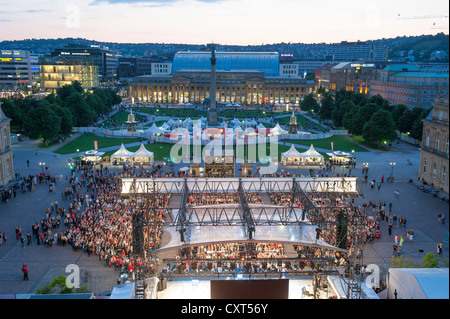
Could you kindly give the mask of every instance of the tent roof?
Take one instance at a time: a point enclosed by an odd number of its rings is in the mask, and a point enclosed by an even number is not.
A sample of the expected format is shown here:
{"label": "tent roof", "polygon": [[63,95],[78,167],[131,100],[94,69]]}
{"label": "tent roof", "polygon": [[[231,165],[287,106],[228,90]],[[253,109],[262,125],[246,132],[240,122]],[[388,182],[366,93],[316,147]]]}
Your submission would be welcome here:
{"label": "tent roof", "polygon": [[146,132],[155,133],[162,133],[163,129],[162,129],[157,126],[156,125],[154,122],[150,128],[146,130]]}
{"label": "tent roof", "polygon": [[135,157],[153,157],[154,153],[147,150],[142,142],[141,145],[139,149],[132,155]]}
{"label": "tent roof", "polygon": [[394,276],[398,282],[402,284],[402,286],[410,292],[414,294],[413,290],[417,290],[417,283],[421,289],[424,295],[429,299],[449,299],[449,268],[390,268],[389,271],[390,276]]}
{"label": "tent roof", "polygon": [[323,157],[323,155],[322,155],[314,149],[313,145],[312,143],[310,147],[306,152],[302,153],[303,156],[308,157]]}
{"label": "tent roof", "polygon": [[172,119],[171,117],[167,122],[167,124],[174,124],[175,123]]}
{"label": "tent roof", "polygon": [[257,126],[257,128],[262,129],[266,129],[266,128],[262,123],[258,123],[260,124]]}
{"label": "tent roof", "polygon": [[133,152],[128,151],[124,146],[123,142],[121,145],[121,146],[118,151],[111,155],[111,157],[121,157],[132,156],[133,154]]}
{"label": "tent roof", "polygon": [[111,293],[110,299],[133,299],[135,293],[134,292],[135,287],[134,281],[130,283],[122,284],[114,287]]}
{"label": "tent roof", "polygon": [[292,144],[290,149],[287,151],[281,154],[284,157],[302,157],[303,155],[302,153],[298,152],[294,145]]}
{"label": "tent roof", "polygon": [[271,131],[269,132],[274,133],[278,133],[282,134],[283,133],[287,133],[287,131],[286,131],[280,127],[279,123],[277,123],[275,127],[271,129]]}

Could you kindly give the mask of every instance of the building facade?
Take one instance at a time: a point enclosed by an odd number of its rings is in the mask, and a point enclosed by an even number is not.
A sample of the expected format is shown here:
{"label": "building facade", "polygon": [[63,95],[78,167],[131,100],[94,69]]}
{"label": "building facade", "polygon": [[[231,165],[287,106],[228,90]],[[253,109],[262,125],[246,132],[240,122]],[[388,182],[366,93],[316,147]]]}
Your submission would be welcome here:
{"label": "building facade", "polygon": [[110,50],[106,47],[102,47],[98,45],[85,46],[74,44],[69,44],[63,48],[57,48],[51,53],[51,57],[57,57],[61,59],[66,58],[72,59],[77,58],[85,58],[89,60],[98,67],[99,80],[101,84],[102,83],[113,81],[115,81],[117,77],[117,61],[116,54]]}
{"label": "building facade", "polygon": [[446,99],[439,99],[433,104],[433,108],[428,117],[423,122],[423,133],[422,142],[420,148],[420,164],[419,168],[418,179],[444,192],[448,195],[449,191],[448,179],[449,169],[449,102],[448,95]]}
{"label": "building facade", "polygon": [[444,73],[439,73],[421,72],[417,66],[409,65],[392,65],[384,69],[380,74],[379,81],[373,80],[370,85],[370,95],[380,95],[393,104],[404,104],[412,108],[418,106],[420,107],[431,108],[436,100],[444,98],[448,95],[449,75]]}
{"label": "building facade", "polygon": [[40,60],[40,66],[41,88],[49,90],[57,89],[65,85],[70,85],[74,81],[80,82],[81,86],[86,89],[93,88],[99,85],[99,75],[98,66],[94,64],[90,61],[85,59],[71,59],[45,58]]}
{"label": "building facade", "polygon": [[[282,104],[289,103],[298,105],[305,95],[312,93],[314,83],[301,78],[267,77],[263,72],[255,71],[216,71],[216,101],[248,104]],[[169,76],[142,76],[133,78],[128,84],[129,91],[128,95],[134,102],[141,103],[202,103],[210,97],[211,70],[206,71],[178,71]]]}
{"label": "building facade", "polygon": [[388,49],[386,45],[376,44],[370,44],[366,42],[348,42],[344,41],[337,44],[330,44],[328,48],[328,55],[332,56],[334,61],[388,61]]}
{"label": "building facade", "polygon": [[8,91],[8,89],[14,90],[18,88],[28,89],[30,91],[37,86],[40,80],[39,73],[38,57],[29,51],[19,50],[0,50],[0,91]]}
{"label": "building facade", "polygon": [[11,142],[10,129],[10,119],[6,117],[1,108],[2,101],[0,104],[0,186],[4,187],[13,180],[14,176],[13,159],[13,155]]}
{"label": "building facade", "polygon": [[118,57],[118,66],[117,73],[119,81],[126,81],[133,77],[143,75],[148,75],[152,74],[152,64],[159,60],[148,57]]}

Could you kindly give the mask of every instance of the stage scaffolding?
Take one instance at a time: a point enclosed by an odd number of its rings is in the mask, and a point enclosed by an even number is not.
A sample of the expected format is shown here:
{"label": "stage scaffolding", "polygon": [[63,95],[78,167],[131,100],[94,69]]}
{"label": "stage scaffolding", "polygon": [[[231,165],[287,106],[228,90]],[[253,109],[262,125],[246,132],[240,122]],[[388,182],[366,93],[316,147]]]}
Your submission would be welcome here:
{"label": "stage scaffolding", "polygon": [[[221,259],[212,260],[199,258],[191,253],[192,247],[183,247],[184,259],[168,258],[160,260],[161,265],[167,265],[164,276],[188,277],[199,276],[236,276],[235,267],[220,267],[221,271],[212,273],[207,268],[211,263],[233,265],[239,263],[243,266],[238,268],[254,277],[281,276],[274,268],[263,269],[263,265],[272,264],[282,266],[286,275],[295,274],[312,275],[315,283],[323,282],[327,274],[338,274],[348,284],[347,299],[361,299],[362,267],[365,217],[361,211],[353,205],[353,199],[361,195],[361,182],[354,178],[333,178],[200,178],[140,179],[122,178],[122,196],[132,198],[138,198],[143,195],[151,200],[157,194],[171,194],[180,198],[179,209],[173,220],[167,221],[167,225],[175,227],[183,243],[189,242],[190,228],[215,225],[241,226],[247,240],[242,244],[244,251],[251,252],[254,247],[252,240],[255,232],[266,225],[299,225],[299,230],[306,223],[316,225],[317,237],[337,248],[333,253],[326,249],[307,247],[308,253],[278,258],[255,258],[254,253],[243,254],[241,259],[232,261]],[[146,246],[146,238],[151,235],[153,225],[148,219],[151,214],[144,214],[142,210],[136,209],[133,215],[133,251],[136,258],[154,264],[157,257],[155,249]],[[213,205],[197,206],[188,206],[189,195],[203,193],[236,193],[239,197],[239,202],[227,207],[220,207]],[[250,192],[265,193],[287,193],[291,198],[291,206],[280,206],[264,204],[248,204],[246,195]],[[188,264],[205,265],[206,272],[185,273],[183,268]],[[142,277],[156,275],[151,267],[143,266]],[[295,207],[294,202],[301,202],[301,207]],[[159,208],[153,207],[149,212],[155,212]],[[174,269],[170,265],[177,265]]]}

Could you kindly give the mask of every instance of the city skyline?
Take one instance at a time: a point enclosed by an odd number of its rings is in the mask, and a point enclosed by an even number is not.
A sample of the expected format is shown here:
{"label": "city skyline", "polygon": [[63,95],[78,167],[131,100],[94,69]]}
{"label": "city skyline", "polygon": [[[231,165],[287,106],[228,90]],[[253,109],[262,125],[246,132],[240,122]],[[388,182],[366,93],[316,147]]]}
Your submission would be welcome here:
{"label": "city skyline", "polygon": [[[172,43],[197,44],[214,42],[226,45],[255,45],[284,42],[289,43],[337,43],[343,41],[361,41],[427,34],[448,33],[447,19],[436,18],[440,15],[448,15],[449,6],[447,1],[435,0],[425,3],[419,0],[390,2],[383,0],[378,2],[349,0],[343,3],[324,0],[311,2],[304,0],[172,0],[83,0],[73,3],[67,0],[55,2],[47,0],[25,0],[13,4],[0,1],[0,40],[19,40],[35,38],[64,38],[69,37],[90,39],[103,42],[134,43]],[[421,19],[398,19],[417,16],[426,17]]]}

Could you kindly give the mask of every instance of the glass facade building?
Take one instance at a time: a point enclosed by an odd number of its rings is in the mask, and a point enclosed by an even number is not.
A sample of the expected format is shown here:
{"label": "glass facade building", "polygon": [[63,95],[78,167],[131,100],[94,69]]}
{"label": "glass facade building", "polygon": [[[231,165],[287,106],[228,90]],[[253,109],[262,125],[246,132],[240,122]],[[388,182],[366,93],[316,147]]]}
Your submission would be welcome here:
{"label": "glass facade building", "polygon": [[[279,76],[279,54],[276,52],[223,52],[217,51],[216,56],[217,60],[216,65],[216,71],[238,71],[249,70],[263,72],[267,76]],[[211,53],[208,51],[197,51],[193,52],[187,51],[182,51],[175,54],[173,62],[173,72],[189,70],[195,71],[211,69]]]}

